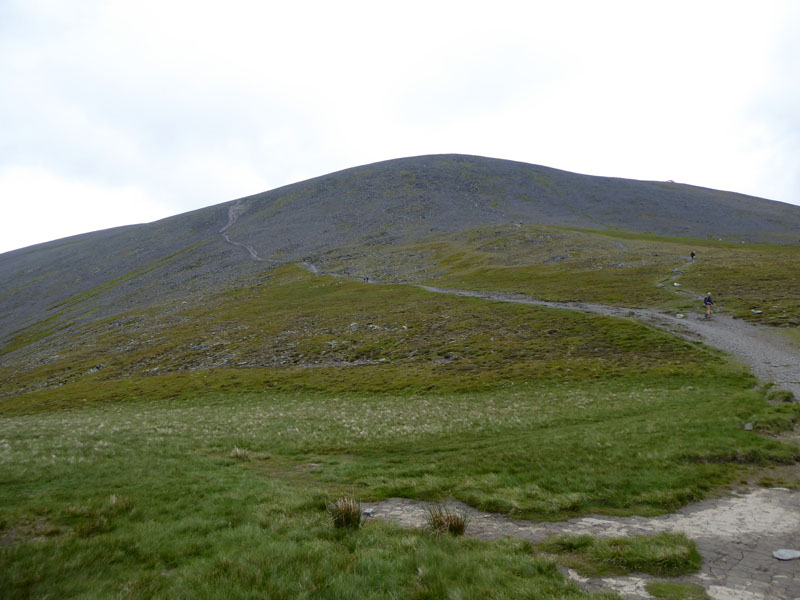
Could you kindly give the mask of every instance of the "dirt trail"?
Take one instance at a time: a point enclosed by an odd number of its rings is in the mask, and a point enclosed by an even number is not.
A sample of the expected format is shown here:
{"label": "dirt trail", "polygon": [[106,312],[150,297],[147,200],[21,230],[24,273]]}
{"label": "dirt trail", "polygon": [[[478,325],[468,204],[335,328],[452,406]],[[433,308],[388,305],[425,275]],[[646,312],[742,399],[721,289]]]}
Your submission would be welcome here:
{"label": "dirt trail", "polygon": [[[466,535],[489,539],[513,536],[537,542],[551,535],[571,533],[606,537],[651,534],[663,531],[683,532],[695,541],[704,560],[700,573],[678,580],[701,583],[712,600],[800,600],[800,561],[780,561],[771,554],[781,548],[800,548],[800,492],[777,488],[751,490],[747,493],[695,503],[673,514],[655,518],[590,516],[554,523],[535,523],[482,512],[456,502],[451,504],[472,517]],[[791,391],[800,399],[800,350],[779,337],[776,331],[717,314],[707,320],[701,315],[686,316],[654,309],[629,308],[583,303],[545,302],[521,295],[451,289],[420,285],[422,289],[432,292],[570,310],[638,320],[669,331],[686,339],[700,342],[728,353],[746,365],[762,380]],[[432,504],[396,498],[382,502],[363,504],[367,517],[394,521],[405,527],[422,527],[425,523],[425,512]],[[648,576],[609,577],[591,580],[565,568],[564,573],[587,589],[614,591],[624,598],[652,598],[645,588]],[[219,231],[226,242],[246,249],[254,260],[284,264],[280,262],[261,258],[251,246],[231,240],[226,232],[247,208],[237,202],[230,207],[228,224]],[[311,263],[303,262],[298,265],[314,274],[343,277],[339,274],[322,272]],[[691,261],[674,270],[666,281],[674,282]],[[695,296],[691,291],[677,291]]]}
{"label": "dirt trail", "polygon": [[602,315],[639,320],[669,331],[690,340],[699,341],[730,354],[749,367],[763,381],[775,383],[776,387],[794,392],[795,396],[800,398],[800,348],[795,347],[780,337],[778,332],[773,329],[755,326],[743,321],[717,314],[708,319],[701,315],[679,316],[675,313],[653,309],[630,308],[584,303],[568,303],[540,301],[521,295],[448,289],[429,286],[419,286],[429,291],[497,301],[518,303],[553,308],[582,311]]}
{"label": "dirt trail", "polygon": [[[748,493],[695,503],[671,515],[657,518],[590,516],[559,523],[532,523],[479,512],[465,505],[457,505],[472,518],[467,534],[482,538],[517,537],[538,541],[550,535],[573,533],[605,537],[649,534],[665,531],[683,532],[696,542],[703,559],[701,573],[680,579],[702,584],[711,600],[800,600],[800,561],[780,561],[771,554],[781,548],[800,549],[800,492],[776,488],[752,490]],[[800,399],[800,350],[780,337],[777,331],[718,314],[709,319],[700,314],[687,316],[653,309],[634,309],[583,303],[544,302],[520,295],[468,291],[421,286],[428,291],[554,308],[583,311],[602,315],[635,319],[724,351],[748,366],[762,380],[775,383],[776,387],[790,390]],[[647,577],[639,576],[588,579],[566,569],[564,573],[588,589],[613,591],[625,598],[651,598],[646,589]],[[427,505],[400,499],[393,499],[380,504],[368,505],[372,517],[392,519],[406,526],[422,527]],[[679,272],[668,279],[678,279]]]}
{"label": "dirt trail", "polygon": [[246,212],[247,206],[237,199],[228,209],[228,223],[220,229],[219,232],[226,243],[243,248],[248,251],[252,259],[260,262],[279,263],[281,262],[260,257],[256,251],[252,246],[239,242],[231,240],[227,231],[231,226],[235,224],[239,216]]}

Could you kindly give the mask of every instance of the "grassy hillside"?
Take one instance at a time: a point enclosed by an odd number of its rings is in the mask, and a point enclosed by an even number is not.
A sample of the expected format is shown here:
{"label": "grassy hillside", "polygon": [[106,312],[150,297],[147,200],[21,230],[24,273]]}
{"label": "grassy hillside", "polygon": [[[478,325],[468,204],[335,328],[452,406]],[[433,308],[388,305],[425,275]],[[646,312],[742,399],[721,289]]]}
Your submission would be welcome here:
{"label": "grassy hillside", "polygon": [[[697,312],[701,295],[712,290],[720,310],[797,335],[800,312],[800,247],[784,234],[796,212],[782,205],[688,186],[585,177],[528,165],[468,157],[425,157],[359,168],[145,226],[82,236],[0,256],[0,598],[167,598],[597,598],[563,579],[552,557],[526,542],[466,540],[372,522],[355,531],[334,529],[325,505],[345,495],[364,502],[397,496],[436,501],[455,498],[477,508],[535,520],[556,520],[589,513],[656,515],[747,481],[797,488],[798,449],[770,436],[798,424],[800,404],[767,402],[767,389],[720,352],[631,320],[429,292],[415,285],[522,294],[534,298]],[[686,221],[686,210],[701,200],[710,209],[704,220]],[[664,542],[691,556],[691,541]],[[761,238],[788,242],[778,245],[750,243]],[[700,237],[665,237],[649,231]]]}
{"label": "grassy hillside", "polygon": [[[441,236],[462,239],[472,231],[518,226],[525,229],[564,227],[589,229],[611,233],[625,231],[706,239],[798,245],[800,207],[746,196],[685,185],[586,176],[533,165],[472,156],[444,155],[407,158],[354,168],[151,223],[86,234],[0,254],[0,352],[100,318],[149,307],[163,300],[183,301],[186,295],[203,295],[230,286],[281,263],[328,264],[335,258],[344,269],[354,271],[365,261],[358,258],[385,256],[406,248],[409,265],[388,261],[371,263],[373,277],[400,272],[421,274],[433,266]],[[541,266],[554,268],[569,253],[561,246]]]}
{"label": "grassy hillside", "polygon": [[[459,499],[481,509],[534,519],[558,519],[586,513],[657,514],[798,459],[798,450],[759,434],[789,428],[800,416],[797,404],[770,405],[749,375],[716,352],[638,323],[565,311],[435,294],[407,285],[368,284],[286,266],[265,271],[237,288],[98,320],[43,349],[17,350],[17,368],[2,370],[4,398],[0,405],[0,587],[8,597],[233,598],[396,598],[593,597],[563,579],[554,562],[528,543],[456,539],[374,522],[355,532],[334,529],[325,505],[343,494],[364,501],[396,496],[432,500]],[[500,289],[542,289],[512,273],[524,273],[527,248],[505,264],[493,263],[492,240],[478,234],[469,253],[484,262],[476,266]],[[643,258],[658,245],[653,281],[666,276],[681,258],[666,252],[672,241],[605,239],[583,232],[552,231],[552,235],[588,239],[613,255],[620,243]],[[465,257],[447,262],[456,240],[439,245],[441,272],[478,282]],[[564,277],[592,272],[577,255],[565,261]],[[646,289],[637,278],[612,279],[623,290]],[[651,302],[670,301],[668,290],[653,286]]]}
{"label": "grassy hillside", "polygon": [[[521,293],[533,298],[552,301],[578,301],[636,307],[658,307],[700,311],[698,299],[710,290],[721,307],[734,316],[756,323],[792,328],[800,324],[800,246],[787,245],[734,243],[715,240],[668,237],[622,231],[604,231],[507,224],[434,237],[412,244],[365,249],[349,248],[332,251],[320,258],[320,268],[357,277],[369,276],[377,280],[421,282],[450,288]],[[698,258],[692,263],[688,255],[694,250]]]}
{"label": "grassy hillside", "polygon": [[[717,355],[642,324],[572,312],[447,296],[404,285],[369,284],[330,276],[316,277],[298,267],[286,266],[268,272],[239,288],[206,296],[201,302],[161,305],[84,325],[44,346],[35,346],[17,366],[1,369],[0,393],[7,396],[0,409],[58,403],[67,407],[75,399],[103,401],[114,389],[117,396],[142,387],[158,387],[164,397],[189,393],[196,372],[206,371],[203,386],[230,379],[227,387],[371,391],[468,391],[536,379],[573,380],[651,373],[691,376],[725,364]],[[468,286],[479,277],[494,289],[542,293],[541,279],[533,270],[487,266],[470,272],[454,282]],[[620,286],[626,281],[630,299],[640,297],[632,291],[630,272],[611,281]],[[668,298],[668,291],[651,286],[653,295]],[[34,396],[18,396],[21,391],[36,392]],[[161,376],[155,385],[148,379]]]}

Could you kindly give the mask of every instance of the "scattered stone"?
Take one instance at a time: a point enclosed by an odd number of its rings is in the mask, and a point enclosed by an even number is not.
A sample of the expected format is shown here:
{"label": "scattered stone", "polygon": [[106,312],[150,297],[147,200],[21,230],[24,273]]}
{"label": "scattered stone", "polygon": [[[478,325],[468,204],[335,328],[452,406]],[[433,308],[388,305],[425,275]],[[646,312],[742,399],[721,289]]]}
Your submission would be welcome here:
{"label": "scattered stone", "polygon": [[682,313],[678,313],[677,315],[676,313],[676,318],[680,319],[684,319],[686,315]]}
{"label": "scattered stone", "polygon": [[751,312],[754,314],[762,314],[762,312],[761,310],[751,309]]}
{"label": "scattered stone", "polygon": [[774,557],[780,560],[792,560],[800,558],[800,551],[791,549],[780,549],[773,552]]}
{"label": "scattered stone", "polygon": [[744,425],[744,430],[747,431],[752,431],[753,429],[753,425],[752,423],[748,423]]}
{"label": "scattered stone", "polygon": [[678,287],[680,287],[681,284],[677,282],[675,282],[674,281],[673,286]]}

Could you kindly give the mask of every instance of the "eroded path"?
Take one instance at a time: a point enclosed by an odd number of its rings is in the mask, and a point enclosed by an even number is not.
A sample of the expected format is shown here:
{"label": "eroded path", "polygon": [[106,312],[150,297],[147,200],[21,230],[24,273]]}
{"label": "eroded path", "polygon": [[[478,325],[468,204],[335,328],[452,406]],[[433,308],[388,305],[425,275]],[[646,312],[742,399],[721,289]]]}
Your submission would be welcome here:
{"label": "eroded path", "polygon": [[246,250],[250,255],[252,259],[261,262],[277,263],[278,261],[267,259],[260,257],[255,249],[250,245],[242,243],[237,241],[231,240],[227,230],[234,225],[239,217],[246,212],[247,206],[238,199],[228,208],[228,222],[218,231],[225,242],[234,246],[240,247]]}
{"label": "eroded path", "polygon": [[[518,537],[535,543],[554,535],[571,534],[586,534],[598,537],[613,537],[655,534],[661,532],[683,532],[696,543],[703,558],[701,572],[676,580],[702,584],[712,600],[790,600],[800,598],[800,561],[780,561],[771,554],[779,548],[795,548],[800,540],[800,494],[780,488],[754,490],[748,493],[699,502],[671,514],[656,518],[589,516],[562,522],[535,523],[490,513],[483,513],[456,501],[449,504],[471,516],[466,535],[487,539]],[[377,503],[365,503],[361,506],[369,518],[391,520],[405,527],[424,528],[426,511],[433,504],[396,498]],[[652,598],[645,590],[646,582],[655,578],[643,576],[611,577],[593,580],[581,577],[575,572],[565,570],[567,575],[588,589],[614,591],[625,598]]]}

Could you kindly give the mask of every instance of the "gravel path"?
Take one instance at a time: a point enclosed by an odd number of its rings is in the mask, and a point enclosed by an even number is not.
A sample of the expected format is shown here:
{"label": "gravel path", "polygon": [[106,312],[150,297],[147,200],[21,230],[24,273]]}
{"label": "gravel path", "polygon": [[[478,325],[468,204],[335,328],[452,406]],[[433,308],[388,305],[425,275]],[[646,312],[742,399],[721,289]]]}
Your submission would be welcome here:
{"label": "gravel path", "polygon": [[795,347],[780,337],[780,333],[773,328],[754,326],[744,321],[717,314],[708,319],[701,315],[678,316],[674,313],[652,309],[624,308],[598,304],[546,302],[519,295],[469,291],[423,286],[419,286],[428,291],[498,301],[519,303],[554,308],[583,311],[602,315],[636,319],[667,330],[687,339],[699,341],[728,353],[749,367],[762,381],[774,383],[778,388],[790,390],[800,399],[800,348]]}
{"label": "gravel path", "polygon": [[[656,518],[589,516],[558,523],[535,523],[510,519],[502,515],[482,513],[462,504],[453,504],[472,518],[466,535],[490,539],[512,536],[537,541],[552,535],[571,533],[607,537],[652,534],[663,531],[683,532],[695,541],[703,558],[703,566],[699,573],[679,580],[702,584],[711,600],[800,600],[800,561],[780,561],[771,554],[781,548],[800,549],[800,492],[777,488],[753,490],[749,493],[695,503],[671,515]],[[703,315],[686,316],[650,309],[632,309],[593,304],[544,302],[520,295],[479,292],[420,286],[431,292],[573,310],[639,320],[724,351],[751,368],[758,377],[800,397],[800,351],[779,337],[777,331],[721,315],[706,319]],[[425,523],[425,511],[432,505],[401,499],[391,499],[385,502],[363,505],[370,517],[396,521],[403,526],[422,527]],[[652,598],[645,586],[650,578],[641,576],[609,577],[591,580],[565,568],[564,573],[587,589],[614,591],[624,598]]]}
{"label": "gravel path", "polygon": [[[780,561],[771,554],[779,548],[796,548],[800,538],[800,494],[784,489],[756,489],[747,494],[736,494],[730,497],[699,502],[671,514],[656,518],[589,516],[562,522],[535,523],[490,513],[483,513],[461,503],[453,502],[448,505],[470,516],[466,535],[487,539],[518,537],[535,543],[554,535],[569,534],[586,534],[598,537],[613,537],[655,534],[659,532],[682,532],[695,541],[704,561],[699,573],[679,578],[673,581],[700,583],[713,600],[795,600],[800,598],[800,561]],[[403,527],[420,528],[425,526],[426,511],[434,504],[395,498],[377,503],[362,503],[362,509],[368,518],[394,521]],[[658,578],[640,575],[591,579],[585,578],[565,568],[563,572],[589,590],[611,590],[626,598],[651,598],[645,588],[647,582]]]}

